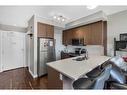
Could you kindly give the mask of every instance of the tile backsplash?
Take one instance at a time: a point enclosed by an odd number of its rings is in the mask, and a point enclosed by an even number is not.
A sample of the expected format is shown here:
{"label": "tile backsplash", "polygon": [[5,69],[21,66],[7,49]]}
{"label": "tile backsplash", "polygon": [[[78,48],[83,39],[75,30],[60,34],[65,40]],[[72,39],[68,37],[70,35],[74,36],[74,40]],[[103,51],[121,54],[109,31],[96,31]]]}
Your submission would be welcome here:
{"label": "tile backsplash", "polygon": [[93,45],[81,46],[77,46],[67,45],[69,46],[65,47],[65,51],[66,50],[69,52],[75,52],[75,48],[86,48],[88,51],[89,55],[104,55],[104,47],[101,45]]}

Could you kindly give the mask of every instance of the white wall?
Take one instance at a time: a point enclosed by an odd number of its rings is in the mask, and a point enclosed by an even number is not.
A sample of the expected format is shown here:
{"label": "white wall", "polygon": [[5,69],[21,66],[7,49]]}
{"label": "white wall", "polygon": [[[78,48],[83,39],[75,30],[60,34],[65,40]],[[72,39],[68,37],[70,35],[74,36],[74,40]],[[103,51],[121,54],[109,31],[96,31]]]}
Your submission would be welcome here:
{"label": "white wall", "polygon": [[114,38],[115,36],[118,41],[119,39],[119,34],[123,33],[127,33],[127,11],[122,11],[124,12],[121,12],[108,16],[107,27],[107,49],[108,55],[113,56],[113,54],[114,52],[113,53],[114,47]]}
{"label": "white wall", "polygon": [[[29,71],[33,77],[37,77],[37,60],[34,59],[37,59],[37,44],[36,46],[37,42],[37,38],[35,37],[34,36],[37,36],[33,33],[36,33],[35,27],[35,23],[37,22],[34,21],[35,19],[33,15],[30,20],[28,22],[28,33],[27,31],[28,34],[31,33],[34,35],[32,36],[34,37],[27,36],[28,38],[27,37],[27,42],[25,42],[29,44],[27,48],[28,50],[27,54],[28,52],[28,63]],[[35,40],[36,38],[36,42]]]}
{"label": "white wall", "polygon": [[54,38],[56,41],[55,45],[56,59],[57,60],[61,59],[61,51],[64,50],[65,47],[62,45],[62,29],[55,27],[54,30]]}

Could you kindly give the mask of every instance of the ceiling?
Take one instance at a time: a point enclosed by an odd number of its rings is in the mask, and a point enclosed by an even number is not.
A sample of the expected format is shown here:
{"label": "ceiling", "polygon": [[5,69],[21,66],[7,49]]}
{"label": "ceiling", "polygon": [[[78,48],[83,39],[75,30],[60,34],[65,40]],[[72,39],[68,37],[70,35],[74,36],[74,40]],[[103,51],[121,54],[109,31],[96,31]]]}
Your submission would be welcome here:
{"label": "ceiling", "polygon": [[108,15],[119,12],[125,10],[127,10],[127,6],[98,6],[97,8],[90,10],[87,9],[86,6],[0,6],[0,24],[12,25],[17,26],[23,27],[27,27],[27,22],[31,17],[34,14],[38,15],[37,16],[49,19],[52,19],[54,15],[61,15],[67,18],[66,22],[65,23],[65,24],[78,19],[82,17],[84,17],[94,13],[102,10],[107,15]]}

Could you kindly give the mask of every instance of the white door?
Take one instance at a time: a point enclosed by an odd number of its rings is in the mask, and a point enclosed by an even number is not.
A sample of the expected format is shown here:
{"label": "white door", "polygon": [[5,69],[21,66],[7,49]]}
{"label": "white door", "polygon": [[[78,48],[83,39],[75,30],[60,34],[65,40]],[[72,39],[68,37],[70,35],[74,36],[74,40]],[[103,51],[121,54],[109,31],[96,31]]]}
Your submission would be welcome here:
{"label": "white door", "polygon": [[1,32],[0,30],[0,71],[1,73],[1,69],[2,65],[1,67],[2,61],[2,40],[1,35],[2,37]]}
{"label": "white door", "polygon": [[25,55],[24,50],[24,42],[25,38],[24,33],[16,32],[7,31],[3,31],[2,34],[2,52],[3,50],[2,59],[2,69],[3,71],[17,68],[25,66],[24,65],[24,61],[25,63],[24,58],[24,53]]}

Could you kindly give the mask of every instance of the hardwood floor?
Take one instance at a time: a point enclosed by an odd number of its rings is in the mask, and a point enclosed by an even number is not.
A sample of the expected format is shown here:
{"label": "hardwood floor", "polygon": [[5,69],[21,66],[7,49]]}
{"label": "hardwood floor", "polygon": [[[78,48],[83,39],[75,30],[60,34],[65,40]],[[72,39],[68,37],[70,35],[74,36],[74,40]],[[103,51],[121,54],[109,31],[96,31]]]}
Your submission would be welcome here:
{"label": "hardwood floor", "polygon": [[34,79],[34,77],[33,79],[28,70],[28,68],[19,68],[17,69],[11,70],[0,73],[0,89],[47,89],[47,85],[48,81],[47,80],[47,76],[45,76],[38,78]]}

